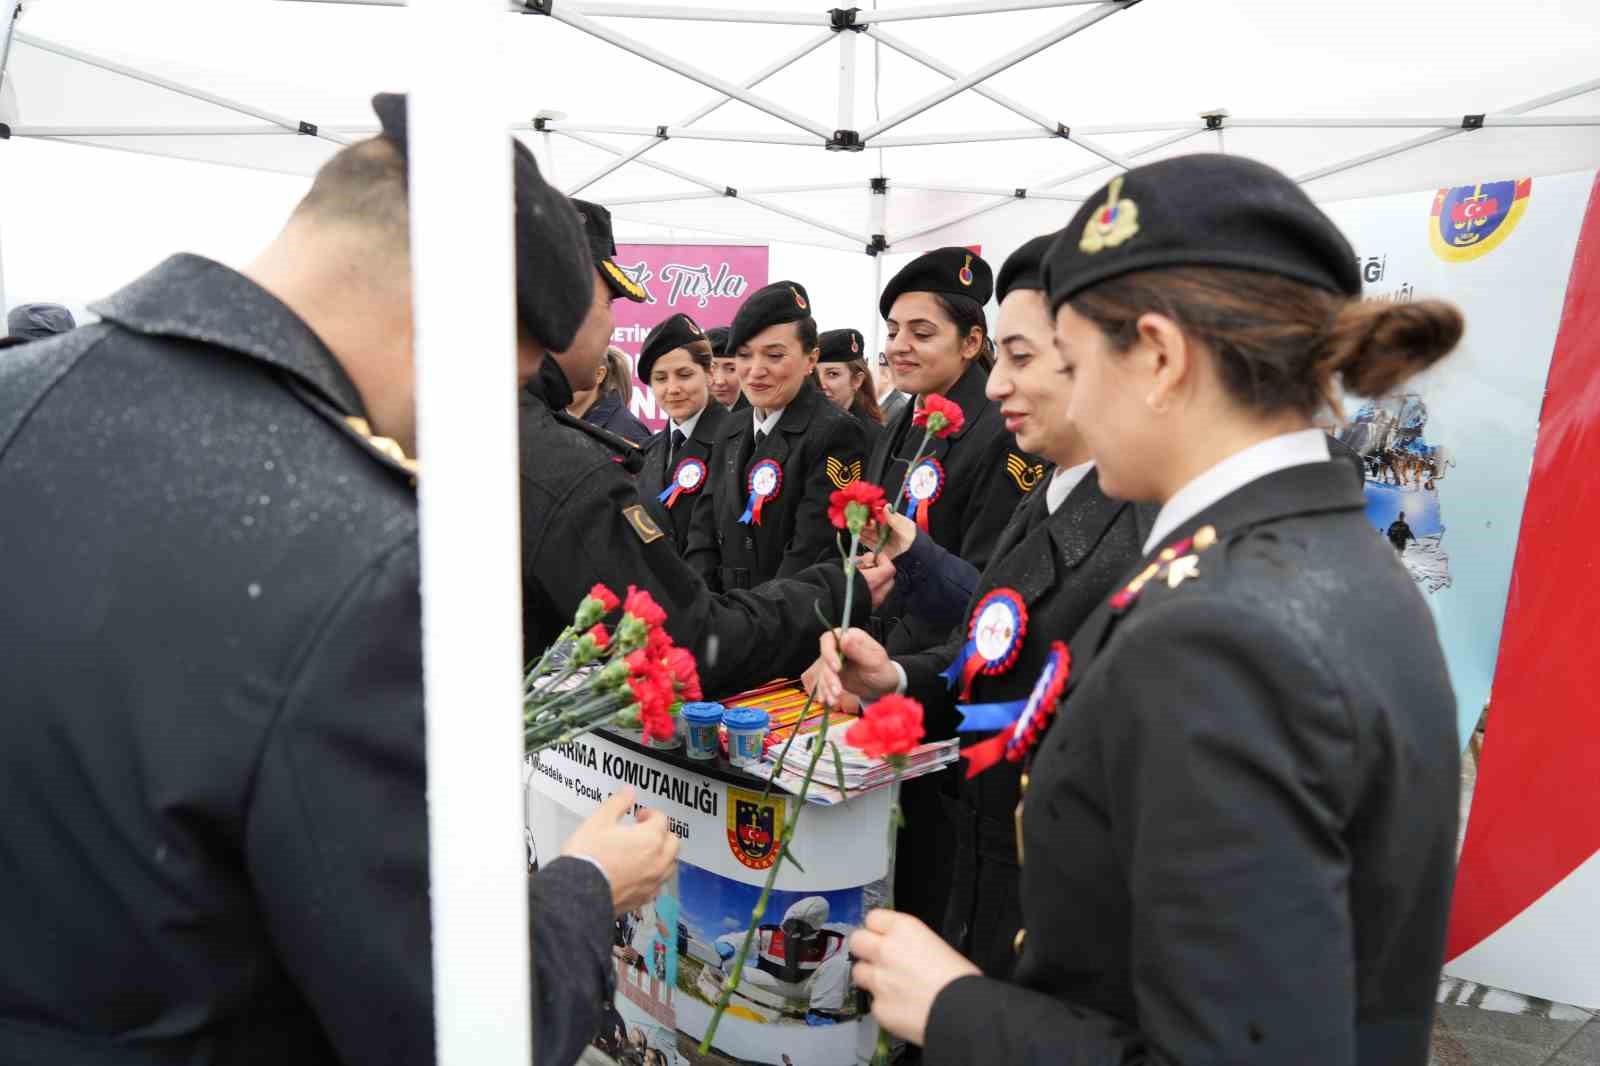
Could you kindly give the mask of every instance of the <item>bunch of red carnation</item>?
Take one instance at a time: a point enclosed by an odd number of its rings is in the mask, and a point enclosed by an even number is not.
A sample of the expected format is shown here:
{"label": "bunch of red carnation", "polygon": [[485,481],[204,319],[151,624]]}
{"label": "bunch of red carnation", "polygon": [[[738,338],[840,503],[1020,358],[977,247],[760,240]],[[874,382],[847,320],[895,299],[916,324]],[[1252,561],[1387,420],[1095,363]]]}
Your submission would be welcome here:
{"label": "bunch of red carnation", "polygon": [[[606,725],[640,725],[648,739],[670,739],[676,732],[674,713],[683,701],[703,698],[693,654],[675,645],[664,627],[667,615],[648,592],[631,586],[623,600],[605,586],[597,583],[579,604],[573,623],[530,670],[526,679],[524,705],[526,750],[532,752]],[[622,619],[609,631],[601,620],[621,607]]]}

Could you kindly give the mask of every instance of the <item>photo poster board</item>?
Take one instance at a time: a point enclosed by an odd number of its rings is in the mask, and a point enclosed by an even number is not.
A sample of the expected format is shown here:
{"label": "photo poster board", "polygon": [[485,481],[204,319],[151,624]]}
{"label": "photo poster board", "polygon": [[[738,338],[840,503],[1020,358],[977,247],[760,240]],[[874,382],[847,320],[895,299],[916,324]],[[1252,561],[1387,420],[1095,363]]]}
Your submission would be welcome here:
{"label": "photo poster board", "polygon": [[[611,344],[626,352],[634,365],[649,330],[677,312],[688,314],[703,329],[729,325],[747,295],[769,283],[769,249],[767,245],[620,243],[613,261],[650,295],[644,304],[622,299],[613,302],[615,324]],[[629,410],[652,430],[661,429],[666,420],[647,384],[639,380],[635,369]]]}
{"label": "photo poster board", "polygon": [[569,834],[609,796],[627,784],[636,788],[639,805],[664,813],[680,842],[677,877],[651,905],[618,919],[613,948],[618,994],[595,1045],[627,1066],[718,1066],[749,1063],[776,1066],[852,1066],[869,1062],[878,1032],[851,981],[846,938],[882,896],[887,869],[888,789],[869,791],[835,807],[808,805],[798,824],[794,853],[803,869],[783,863],[734,999],[721,1019],[711,1053],[696,1052],[768,871],[778,862],[777,836],[796,798],[778,789],[763,799],[763,780],[750,776],[746,786],[695,772],[600,736],[591,735],[528,758],[525,765],[529,863],[558,855]]}
{"label": "photo poster board", "polygon": [[1346,426],[1338,434],[1367,459],[1367,515],[1376,532],[1391,543],[1432,610],[1458,702],[1458,729],[1465,746],[1490,696],[1550,366],[1577,240],[1595,174],[1587,172],[1552,176],[1484,175],[1447,188],[1325,204],[1324,208],[1354,245],[1368,300],[1406,302],[1433,297],[1454,302],[1466,315],[1466,332],[1458,350],[1392,397],[1345,397]]}

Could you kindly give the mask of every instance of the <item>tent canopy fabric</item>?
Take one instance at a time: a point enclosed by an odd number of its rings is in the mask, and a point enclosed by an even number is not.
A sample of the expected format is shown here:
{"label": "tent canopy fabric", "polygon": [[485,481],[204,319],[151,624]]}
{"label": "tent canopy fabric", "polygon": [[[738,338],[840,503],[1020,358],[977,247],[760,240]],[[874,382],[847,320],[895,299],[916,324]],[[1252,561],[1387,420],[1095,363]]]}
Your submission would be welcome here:
{"label": "tent canopy fabric", "polygon": [[[610,205],[621,220],[861,253],[874,243],[900,255],[963,240],[985,215],[1004,216],[1006,230],[1055,226],[1120,166],[1203,149],[1252,155],[1304,180],[1312,197],[1326,201],[1441,185],[1480,176],[1536,175],[1600,166],[1600,75],[1586,42],[1600,38],[1600,10],[1589,0],[1467,7],[1453,0],[1348,0],[1314,9],[1273,0],[871,0],[838,30],[829,11],[794,0],[722,0],[723,8],[594,0],[552,0],[547,14],[507,11],[501,44],[509,61],[503,119],[533,146],[559,186]],[[302,3],[266,0],[128,5],[112,0],[24,0],[0,96],[0,116],[15,137],[52,139],[307,175],[342,144],[376,132],[366,101],[374,90],[407,88],[413,60],[397,0]],[[866,150],[827,150],[836,130],[854,131]]]}

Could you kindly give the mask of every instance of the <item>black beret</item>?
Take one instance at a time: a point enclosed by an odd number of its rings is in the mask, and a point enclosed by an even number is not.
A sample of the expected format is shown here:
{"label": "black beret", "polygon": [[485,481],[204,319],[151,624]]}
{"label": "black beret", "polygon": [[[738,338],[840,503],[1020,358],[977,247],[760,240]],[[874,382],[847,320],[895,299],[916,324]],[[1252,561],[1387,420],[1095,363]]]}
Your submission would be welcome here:
{"label": "black beret", "polygon": [[998,300],[1003,301],[1012,291],[1045,290],[1046,286],[1043,279],[1043,262],[1048,251],[1059,235],[1059,231],[1035,237],[1024,243],[1007,258],[998,275],[996,290]]}
{"label": "black beret", "polygon": [[52,303],[29,303],[11,309],[7,321],[9,335],[24,340],[34,340],[46,338],[73,330],[76,326],[73,314],[64,306]]}
{"label": "black beret", "polygon": [[993,275],[991,267],[982,257],[962,247],[945,247],[921,255],[902,268],[890,281],[880,296],[880,315],[887,320],[897,297],[908,292],[924,292],[967,297],[982,305],[987,303],[993,294]]}
{"label": "black beret", "polygon": [[706,330],[706,337],[712,346],[713,356],[718,358],[725,357],[728,353],[729,327],[719,326]]}
{"label": "black beret", "polygon": [[688,314],[677,313],[655,326],[646,336],[636,363],[637,374],[640,380],[648,384],[654,364],[661,357],[673,351],[705,338],[705,333]]}
{"label": "black beret", "polygon": [[[515,253],[518,320],[524,329],[549,350],[562,351],[570,345],[594,300],[593,268],[582,226],[570,200],[543,180],[531,151],[512,137]],[[383,135],[407,157],[407,98],[402,94],[382,93],[374,97],[371,104],[380,121]]]}
{"label": "black beret", "polygon": [[1195,153],[1136,168],[1116,178],[1081,207],[1049,251],[1045,263],[1045,278],[1052,309],[1099,282],[1134,271],[1185,266],[1236,268],[1274,274],[1340,295],[1359,296],[1362,287],[1353,249],[1335,225],[1290,178],[1264,164],[1234,155]]}
{"label": "black beret", "polygon": [[614,261],[616,250],[610,212],[607,208],[589,201],[573,198],[572,202],[578,211],[595,265],[615,296],[642,303],[648,301],[648,293],[641,285],[625,273]]}
{"label": "black beret", "polygon": [[822,332],[819,338],[819,363],[845,363],[864,358],[864,339],[861,333],[854,329],[846,328]]}
{"label": "black beret", "polygon": [[795,281],[781,280],[770,284],[751,294],[740,307],[730,327],[726,352],[731,354],[757,334],[774,325],[799,321],[812,315],[810,300],[804,286]]}

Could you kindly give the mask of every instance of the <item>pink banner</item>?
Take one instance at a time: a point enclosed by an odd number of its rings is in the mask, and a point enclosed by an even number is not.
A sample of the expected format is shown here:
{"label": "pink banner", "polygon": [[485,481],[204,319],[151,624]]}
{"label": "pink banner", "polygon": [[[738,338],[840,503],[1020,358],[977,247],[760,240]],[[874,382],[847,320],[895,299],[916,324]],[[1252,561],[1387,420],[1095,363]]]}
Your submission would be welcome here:
{"label": "pink banner", "polygon": [[[688,313],[703,329],[728,325],[746,296],[768,282],[769,256],[768,246],[692,244],[619,244],[615,262],[650,293],[650,301],[642,304],[618,299],[613,305],[616,323],[612,343],[635,359],[649,330],[676,312]],[[652,429],[659,429],[665,422],[648,387],[635,377],[630,409]]]}

